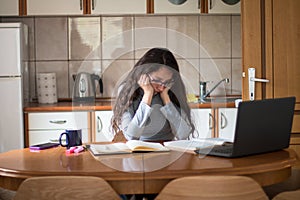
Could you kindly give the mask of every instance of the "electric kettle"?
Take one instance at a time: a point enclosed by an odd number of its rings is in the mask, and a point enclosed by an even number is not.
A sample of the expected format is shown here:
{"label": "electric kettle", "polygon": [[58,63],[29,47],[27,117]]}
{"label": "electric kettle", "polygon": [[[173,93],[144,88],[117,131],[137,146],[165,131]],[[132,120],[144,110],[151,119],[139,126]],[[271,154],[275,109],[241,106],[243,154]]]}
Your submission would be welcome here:
{"label": "electric kettle", "polygon": [[86,72],[81,72],[76,75],[73,75],[73,78],[75,82],[74,84],[73,91],[73,100],[76,101],[94,101],[96,96],[96,80],[99,84],[100,92],[102,95],[103,91],[103,84],[102,80],[99,76],[95,74],[91,74]]}

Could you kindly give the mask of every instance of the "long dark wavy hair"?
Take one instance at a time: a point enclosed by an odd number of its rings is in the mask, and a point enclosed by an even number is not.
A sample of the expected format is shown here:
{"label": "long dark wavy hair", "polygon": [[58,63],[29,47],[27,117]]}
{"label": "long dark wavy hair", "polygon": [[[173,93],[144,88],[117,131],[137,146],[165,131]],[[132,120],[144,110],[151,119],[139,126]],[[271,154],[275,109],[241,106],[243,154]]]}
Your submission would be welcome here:
{"label": "long dark wavy hair", "polygon": [[[162,67],[166,67],[173,72],[173,77],[174,83],[168,92],[171,100],[176,106],[186,113],[187,120],[191,126],[191,133],[193,134],[195,128],[192,122],[191,117],[191,113],[190,108],[187,102],[186,95],[186,90],[180,75],[179,71],[179,67],[177,62],[173,54],[168,49],[162,48],[152,48],[144,54],[144,56],[137,62],[124,80],[120,85],[120,90],[115,102],[114,109],[113,107],[112,127],[115,132],[121,131],[120,130],[119,126],[121,123],[122,116],[126,110],[130,107],[132,107],[135,113],[143,96],[143,90],[139,87],[138,82],[139,79],[142,74],[148,74],[158,70]],[[133,102],[139,102],[137,104]]]}

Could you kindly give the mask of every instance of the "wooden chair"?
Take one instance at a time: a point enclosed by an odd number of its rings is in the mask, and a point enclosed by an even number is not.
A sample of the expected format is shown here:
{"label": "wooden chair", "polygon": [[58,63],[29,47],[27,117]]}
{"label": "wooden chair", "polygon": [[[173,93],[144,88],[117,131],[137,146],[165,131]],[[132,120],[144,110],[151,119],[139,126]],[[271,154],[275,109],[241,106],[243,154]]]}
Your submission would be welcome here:
{"label": "wooden chair", "polygon": [[155,200],[177,200],[181,199],[190,200],[255,200],[268,200],[267,196],[260,185],[255,181],[249,177],[241,176],[210,176],[205,175],[199,176],[184,177],[176,179],[167,184],[158,195]]}
{"label": "wooden chair", "polygon": [[300,188],[299,190],[291,191],[282,192],[276,195],[272,200],[299,200],[300,198]]}
{"label": "wooden chair", "polygon": [[62,200],[73,199],[71,200],[94,199],[109,199],[116,200],[121,198],[104,179],[96,177],[82,176],[47,176],[45,177],[39,177],[29,178],[24,181],[20,186],[15,195],[14,200]]}

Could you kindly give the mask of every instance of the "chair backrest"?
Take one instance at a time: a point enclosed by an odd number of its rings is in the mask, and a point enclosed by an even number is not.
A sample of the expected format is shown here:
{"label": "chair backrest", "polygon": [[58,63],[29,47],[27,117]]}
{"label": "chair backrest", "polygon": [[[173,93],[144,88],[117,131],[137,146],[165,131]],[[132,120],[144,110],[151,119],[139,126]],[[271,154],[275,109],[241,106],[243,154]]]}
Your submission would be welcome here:
{"label": "chair backrest", "polygon": [[158,195],[155,200],[177,200],[181,199],[194,200],[245,200],[267,200],[269,199],[266,194],[258,183],[252,179],[248,177],[242,176],[210,176],[205,175],[199,176],[184,177],[176,179],[167,184]]}
{"label": "chair backrest", "polygon": [[74,200],[91,199],[106,199],[119,200],[120,198],[119,196],[113,189],[104,179],[96,177],[82,176],[45,176],[43,177],[37,177],[29,178],[22,182],[15,195],[14,200],[57,200],[65,200],[70,199]]}

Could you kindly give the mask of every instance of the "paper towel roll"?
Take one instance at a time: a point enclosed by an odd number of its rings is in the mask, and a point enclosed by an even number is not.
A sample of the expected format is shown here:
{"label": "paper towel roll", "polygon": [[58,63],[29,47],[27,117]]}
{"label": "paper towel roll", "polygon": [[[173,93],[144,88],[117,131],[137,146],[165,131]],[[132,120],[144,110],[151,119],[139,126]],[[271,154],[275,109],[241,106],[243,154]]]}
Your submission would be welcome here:
{"label": "paper towel roll", "polygon": [[57,97],[56,78],[56,74],[54,73],[38,73],[37,76],[37,84],[38,102],[41,103],[56,103],[57,101]]}

